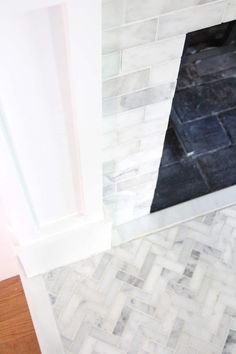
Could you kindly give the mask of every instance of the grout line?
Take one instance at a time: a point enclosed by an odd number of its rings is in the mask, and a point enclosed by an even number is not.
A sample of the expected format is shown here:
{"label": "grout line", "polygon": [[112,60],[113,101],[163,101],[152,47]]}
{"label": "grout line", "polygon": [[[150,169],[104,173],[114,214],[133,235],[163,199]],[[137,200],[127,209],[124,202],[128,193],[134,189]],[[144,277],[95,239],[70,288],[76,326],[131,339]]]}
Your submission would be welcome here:
{"label": "grout line", "polygon": [[103,83],[105,83],[109,81],[117,79],[126,77],[127,76],[135,74],[139,72],[142,72],[149,69],[150,71],[150,66],[146,65],[148,66],[145,66],[141,67],[134,71],[124,72],[126,73],[121,73],[115,76],[110,77],[104,80],[103,79]]}
{"label": "grout line", "polygon": [[156,32],[155,37],[155,41],[159,40],[158,39],[158,35],[159,27],[160,18],[158,15],[157,19]]}
{"label": "grout line", "polygon": [[[151,22],[155,20],[157,21],[157,19],[159,15],[156,15],[149,18],[146,18],[139,20],[128,23],[124,23],[120,25],[107,28],[102,30],[102,32],[108,32],[117,30],[124,29],[128,27],[131,27],[136,25],[145,23],[146,22]],[[221,1],[223,0],[219,0]]]}
{"label": "grout line", "polygon": [[219,114],[217,114],[216,117],[216,119],[220,125],[226,136],[229,139],[230,145],[233,145],[232,137],[231,137],[229,132],[227,128],[225,127],[223,122],[221,118],[220,119]]}
{"label": "grout line", "polygon": [[[157,84],[159,85],[149,86],[145,86],[139,89],[131,91],[131,92],[119,94],[117,95],[106,97],[103,98],[104,101],[107,100],[115,98],[121,99],[123,97],[138,93],[144,91],[151,89],[152,89],[164,86],[170,86],[170,89],[172,89],[172,85],[176,84],[176,81],[177,80],[173,81]],[[169,97],[162,100],[160,101],[164,101],[172,98],[173,95],[171,93]],[[150,104],[145,104],[141,106],[140,105],[140,108],[147,105],[149,105]],[[161,102],[159,101],[157,102],[153,102],[156,103]],[[138,108],[139,108],[139,107],[135,107]],[[175,86],[176,88],[176,85]]]}
{"label": "grout line", "polygon": [[[179,34],[165,38],[163,38],[156,40],[154,39],[143,43],[137,44],[127,47],[114,49],[108,52],[102,53],[102,56],[105,56],[116,52],[121,51],[125,52],[130,50],[134,48],[139,48],[141,47],[142,49],[146,47],[147,46],[152,46],[156,44],[160,44],[161,42],[165,42],[164,43],[169,41],[170,42],[179,38],[181,41],[184,37],[184,41],[182,42],[185,42],[186,34],[184,33],[180,33],[182,34]],[[183,44],[184,46],[184,43]]]}
{"label": "grout line", "polygon": [[[193,9],[213,6],[216,4],[225,2],[227,5],[227,0],[214,0],[214,2],[210,1],[206,3],[189,6],[178,9],[170,10],[172,11],[162,12],[158,13],[153,16],[151,16],[136,20],[128,22],[125,22],[120,25],[116,26],[114,26],[103,29],[103,32],[111,31],[114,30],[127,27],[130,26],[148,21],[155,20],[153,19],[158,19],[159,17],[163,17],[167,15],[170,15],[184,11]],[[222,15],[222,19],[224,14],[225,9],[225,7]],[[159,0],[155,0],[157,1]]]}

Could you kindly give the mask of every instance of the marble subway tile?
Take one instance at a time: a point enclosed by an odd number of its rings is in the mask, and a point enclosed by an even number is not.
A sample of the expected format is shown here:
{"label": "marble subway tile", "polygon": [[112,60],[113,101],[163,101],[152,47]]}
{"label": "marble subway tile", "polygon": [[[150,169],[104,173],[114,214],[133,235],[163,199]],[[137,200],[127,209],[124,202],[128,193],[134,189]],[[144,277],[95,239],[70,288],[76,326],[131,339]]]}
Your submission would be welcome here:
{"label": "marble subway tile", "polygon": [[134,219],[134,208],[130,209],[125,208],[125,209],[117,211],[119,212],[114,213],[114,224],[118,225],[126,223]]}
{"label": "marble subway tile", "polygon": [[117,129],[127,128],[134,125],[139,123],[144,120],[145,108],[143,107],[136,109],[119,114],[118,113],[117,120]]}
{"label": "marble subway tile", "polygon": [[158,38],[161,39],[182,34],[188,33],[206,27],[208,27],[219,24],[221,23],[224,11],[225,5],[225,0],[217,2],[212,2],[208,4],[196,7],[192,7],[174,12],[163,15],[161,15],[159,19],[158,34]]}
{"label": "marble subway tile", "polygon": [[154,192],[156,184],[157,178],[157,174],[156,177],[151,180],[147,183],[142,185],[142,188],[141,188],[137,190],[136,199],[136,205],[141,204],[144,206],[146,205],[146,207],[150,206],[153,198],[154,196]]}
{"label": "marble subway tile", "polygon": [[160,164],[160,159],[156,158],[151,161],[145,162],[141,164],[138,170],[139,175],[140,174],[143,174],[151,172],[155,172],[159,170],[158,169]]}
{"label": "marble subway tile", "polygon": [[168,99],[151,105],[146,106],[145,115],[145,120],[163,120],[164,124],[165,124],[168,119],[169,121],[169,117],[172,105],[172,99]]}
{"label": "marble subway tile", "polygon": [[119,76],[117,77],[103,82],[103,98],[105,98],[113,96],[117,96],[121,95],[134,91],[144,88],[148,86],[149,78],[149,69],[139,71],[135,72],[125,75]]}
{"label": "marble subway tile", "polygon": [[108,207],[109,206],[113,212],[122,212],[122,210],[123,210],[129,214],[130,212],[132,213],[134,208],[135,202],[135,192],[131,191],[124,191],[122,192],[116,193],[105,197],[104,200],[104,201]]}
{"label": "marble subway tile", "polygon": [[150,85],[152,86],[156,86],[160,84],[169,82],[173,82],[177,80],[180,64],[181,59],[179,57],[178,59],[152,66],[151,68],[150,75]]}
{"label": "marble subway tile", "polygon": [[120,52],[116,51],[118,52],[115,52],[108,54],[102,56],[102,74],[103,80],[104,80],[110,77],[118,75],[120,68]]}
{"label": "marble subway tile", "polygon": [[175,83],[170,83],[168,84],[164,84],[156,87],[150,88],[123,96],[121,98],[120,105],[120,109],[124,111],[155,103],[158,102],[171,98],[173,96],[175,89]]}
{"label": "marble subway tile", "polygon": [[219,0],[173,0],[165,0],[163,4],[162,11],[162,13],[170,12],[174,11],[178,11],[178,10],[190,7],[194,7],[200,5],[218,1]]}
{"label": "marble subway tile", "polygon": [[139,149],[139,145],[140,146],[138,141],[133,141],[135,142],[130,142],[130,143],[117,146],[109,148],[103,150],[103,162],[106,162],[118,159],[122,159],[130,155],[130,154],[137,153]]}
{"label": "marble subway tile", "polygon": [[137,153],[132,153],[121,159],[116,162],[116,168],[115,173],[111,175],[112,180],[117,183],[124,180],[131,178],[135,178],[136,177],[138,173],[139,159],[139,153],[135,152]]}
{"label": "marble subway tile", "polygon": [[[105,202],[111,205],[115,221],[121,223],[149,213],[155,187],[156,178],[142,183],[142,187],[138,187],[137,182],[142,175],[152,174],[157,175],[162,152],[162,147],[167,126],[178,74],[180,59],[182,54],[186,32],[220,22],[226,0],[103,0],[103,54],[103,116],[103,144],[104,174],[107,181],[104,185]],[[225,13],[225,21],[234,15],[235,0],[228,0],[228,7]],[[123,2],[128,3],[125,10]],[[142,21],[131,24],[131,21]],[[160,29],[158,21],[160,15]]]}
{"label": "marble subway tile", "polygon": [[103,133],[103,134],[110,133],[108,132],[116,131],[117,127],[117,115],[111,115],[113,116],[108,116],[104,117],[103,121],[102,119],[102,123],[103,129],[102,127]]}
{"label": "marble subway tile", "polygon": [[163,101],[172,99],[175,91],[176,83],[172,81],[172,83],[163,84],[156,87],[152,87],[122,96],[117,96],[109,98],[105,98],[103,101],[103,115],[104,117],[131,110]]}
{"label": "marble subway tile", "polygon": [[109,185],[103,186],[103,194],[104,198],[105,198],[113,194],[113,196],[115,192],[116,194],[117,188],[116,184],[111,184]]}
{"label": "marble subway tile", "polygon": [[182,36],[178,36],[164,40],[155,41],[155,42],[147,44],[144,46],[137,46],[133,48],[125,49],[122,54],[122,72],[133,71],[143,67],[146,67],[159,64],[168,62],[181,57],[183,50],[184,43],[185,39],[185,35],[180,35]]}
{"label": "marble subway tile", "polygon": [[165,0],[135,0],[127,0],[126,15],[126,22],[130,22],[144,19],[150,17],[154,17],[158,15],[162,12],[163,4]]}
{"label": "marble subway tile", "polygon": [[128,155],[122,159],[118,160],[116,164],[116,171],[119,171],[119,173],[123,173],[134,169],[139,169],[140,165],[144,164],[157,159],[157,151],[154,147],[154,149],[150,149],[147,154],[147,151],[140,151],[136,153],[132,153]]}
{"label": "marble subway tile", "polygon": [[132,190],[137,188],[138,187],[142,188],[142,185],[149,182],[154,180],[156,184],[156,172],[151,172],[153,173],[149,173],[137,176],[138,177],[134,178],[121,182],[117,184],[117,188],[118,192],[121,191]]}
{"label": "marble subway tile", "polygon": [[141,123],[144,119],[145,109],[146,108],[143,107],[136,109],[122,113],[110,116],[105,117],[103,120],[103,133],[107,133],[109,132],[116,131],[123,128],[128,128],[132,126]]}
{"label": "marble subway tile", "polygon": [[[147,137],[155,132],[156,132],[156,135],[160,129],[160,125],[158,121],[151,121],[147,122],[144,122],[131,127],[133,128],[131,129],[121,129],[117,131],[118,139],[118,143],[123,143],[131,140],[135,140],[140,139],[146,136]],[[162,130],[162,135],[163,133],[163,128]]]}
{"label": "marble subway tile", "polygon": [[115,161],[111,161],[107,162],[104,162],[103,165],[103,171],[104,175],[111,173],[115,171]]}
{"label": "marble subway tile", "polygon": [[223,21],[224,22],[226,22],[231,21],[236,19],[236,0],[230,0],[227,2],[227,6],[224,14]]}
{"label": "marble subway tile", "polygon": [[125,0],[110,0],[105,2],[102,5],[102,28],[105,29],[122,25],[124,21]]}
{"label": "marble subway tile", "polygon": [[126,48],[132,47],[150,42],[155,40],[157,27],[157,19],[151,20],[121,27],[115,29],[103,31],[102,39],[103,45],[103,54],[112,52]]}
{"label": "marble subway tile", "polygon": [[140,139],[140,150],[142,151],[151,149],[156,148],[157,150],[157,158],[161,158],[162,154],[163,143],[164,143],[166,129],[164,129],[160,132],[156,132],[155,134],[149,134],[149,135],[145,137]]}
{"label": "marble subway tile", "polygon": [[119,112],[120,101],[120,97],[113,97],[111,98],[103,99],[102,105],[103,117],[110,116]]}
{"label": "marble subway tile", "polygon": [[186,8],[200,5],[215,1],[218,1],[216,0],[160,0],[127,0],[126,14],[125,18],[126,22],[130,22],[139,20],[143,20],[143,19],[156,17],[164,13],[175,11]]}
{"label": "marble subway tile", "polygon": [[110,132],[112,133],[103,134],[102,140],[103,144],[103,149],[109,148],[110,147],[116,146],[118,141],[118,137],[116,132]]}
{"label": "marble subway tile", "polygon": [[116,162],[114,171],[106,173],[106,177],[108,178],[111,183],[115,183],[117,184],[122,182],[128,180],[134,179],[141,175],[149,173],[156,172],[159,166],[160,158],[159,161],[156,157],[156,149],[151,149],[148,151],[148,155],[141,152],[131,154],[117,161]]}
{"label": "marble subway tile", "polygon": [[[135,207],[133,213],[133,219],[141,218],[141,217],[149,214],[150,212],[150,205],[147,206],[147,203],[143,203],[135,205]],[[144,354],[146,354],[146,352],[141,353]],[[150,202],[151,204],[151,201]]]}
{"label": "marble subway tile", "polygon": [[113,173],[108,174],[109,179],[117,185],[117,183],[119,183],[128,179],[131,179],[136,178],[139,173],[138,168],[133,168],[127,169],[122,171],[117,168]]}

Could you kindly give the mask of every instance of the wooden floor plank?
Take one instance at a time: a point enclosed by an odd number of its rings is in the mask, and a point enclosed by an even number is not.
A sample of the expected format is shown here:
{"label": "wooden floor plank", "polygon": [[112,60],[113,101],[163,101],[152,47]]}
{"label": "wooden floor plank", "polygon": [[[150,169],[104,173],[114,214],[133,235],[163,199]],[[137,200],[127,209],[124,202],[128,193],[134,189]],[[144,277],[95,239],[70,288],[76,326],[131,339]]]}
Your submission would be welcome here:
{"label": "wooden floor plank", "polygon": [[18,276],[11,278],[0,282],[0,354],[41,354],[40,350],[35,332],[30,314],[25,296],[21,282],[20,277]]}

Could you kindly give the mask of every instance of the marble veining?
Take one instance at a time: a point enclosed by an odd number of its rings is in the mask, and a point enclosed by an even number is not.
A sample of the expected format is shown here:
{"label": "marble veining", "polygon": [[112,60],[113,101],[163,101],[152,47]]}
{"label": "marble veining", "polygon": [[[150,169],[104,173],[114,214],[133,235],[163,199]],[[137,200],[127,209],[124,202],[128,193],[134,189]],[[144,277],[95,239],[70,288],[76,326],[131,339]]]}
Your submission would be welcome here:
{"label": "marble veining", "polygon": [[155,232],[144,237],[130,242],[88,259],[50,272],[44,275],[45,282],[66,353],[71,354],[161,354],[234,354],[236,348],[236,207],[232,206],[197,218],[160,232]]}
{"label": "marble veining", "polygon": [[[104,122],[103,149],[104,177],[103,191],[104,201],[115,225],[119,225],[139,218],[149,214],[154,192],[153,182],[137,184],[143,174],[156,171],[157,179],[164,138],[169,118],[169,114],[178,71],[186,34],[194,30],[235,19],[236,15],[236,4],[234,0],[102,0],[102,39],[103,53],[102,57],[103,71],[103,118]],[[115,181],[110,181],[110,177],[105,171],[108,163],[113,167],[111,173],[119,179],[127,180],[127,190],[120,188]],[[119,123],[121,113],[134,112],[130,120],[123,129]],[[155,120],[160,123],[160,128],[152,130],[150,124],[145,125],[148,120]],[[135,110],[145,110],[141,122],[138,115],[135,119]],[[127,165],[128,160],[132,167],[120,169],[120,165]],[[139,153],[147,158],[141,159],[137,159]],[[155,149],[156,156],[152,155]],[[148,156],[153,156],[152,161]],[[132,184],[133,180],[133,187],[129,189]],[[127,123],[129,118],[127,114]]]}

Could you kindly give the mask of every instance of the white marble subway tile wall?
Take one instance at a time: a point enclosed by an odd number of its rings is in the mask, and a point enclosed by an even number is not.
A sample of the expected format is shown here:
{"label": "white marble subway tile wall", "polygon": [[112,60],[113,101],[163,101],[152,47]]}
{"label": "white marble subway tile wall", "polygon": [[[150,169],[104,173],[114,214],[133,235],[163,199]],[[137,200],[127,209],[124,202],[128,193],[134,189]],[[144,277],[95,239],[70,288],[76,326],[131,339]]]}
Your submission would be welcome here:
{"label": "white marble subway tile wall", "polygon": [[236,16],[236,0],[230,0],[227,5],[224,16],[224,22],[235,20]]}
{"label": "white marble subway tile wall", "polygon": [[103,148],[104,174],[104,203],[110,211],[115,224],[124,223],[149,213],[155,188],[167,125],[176,83],[186,33],[199,29],[235,19],[236,15],[236,0],[107,0],[103,0],[102,9],[103,35]]}

